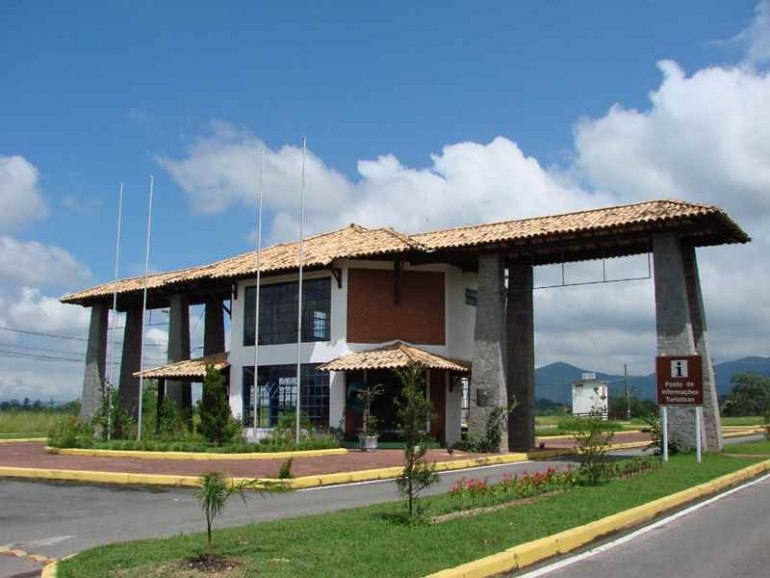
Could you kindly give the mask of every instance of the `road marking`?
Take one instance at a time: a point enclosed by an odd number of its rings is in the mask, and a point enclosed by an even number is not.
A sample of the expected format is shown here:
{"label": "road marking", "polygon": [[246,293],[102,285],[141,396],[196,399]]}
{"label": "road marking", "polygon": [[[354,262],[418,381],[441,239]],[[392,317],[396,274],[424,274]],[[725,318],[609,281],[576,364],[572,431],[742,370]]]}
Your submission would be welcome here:
{"label": "road marking", "polygon": [[565,568],[626,543],[678,519],[688,515],[700,509],[727,497],[739,491],[770,479],[770,473],[761,477],[679,511],[667,517],[614,540],[582,553],[553,563],[524,574],[516,574],[517,578],[536,578],[550,574],[558,570]]}
{"label": "road marking", "polygon": [[[306,492],[330,489],[339,488],[345,488],[353,486],[366,485],[382,483],[394,483],[396,478],[389,478],[387,479],[370,480],[358,482],[343,483],[331,485],[313,487],[296,490],[296,492]],[[507,467],[515,465],[516,466],[534,463],[536,460],[528,460],[526,461],[478,466],[454,470],[448,470],[437,472],[439,476],[462,473],[470,471],[494,468]]]}

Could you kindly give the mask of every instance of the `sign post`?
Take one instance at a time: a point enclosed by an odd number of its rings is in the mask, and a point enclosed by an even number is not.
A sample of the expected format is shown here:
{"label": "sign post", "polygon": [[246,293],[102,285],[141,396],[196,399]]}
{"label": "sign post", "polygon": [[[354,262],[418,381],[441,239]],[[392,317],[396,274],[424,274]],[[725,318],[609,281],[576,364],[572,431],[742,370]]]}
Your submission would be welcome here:
{"label": "sign post", "polygon": [[658,403],[661,408],[662,450],[663,460],[668,462],[668,420],[667,410],[668,406],[681,407],[695,407],[696,449],[697,462],[701,463],[702,453],[701,426],[702,420],[703,391],[702,359],[699,355],[686,355],[684,356],[660,356],[656,357],[657,397]]}

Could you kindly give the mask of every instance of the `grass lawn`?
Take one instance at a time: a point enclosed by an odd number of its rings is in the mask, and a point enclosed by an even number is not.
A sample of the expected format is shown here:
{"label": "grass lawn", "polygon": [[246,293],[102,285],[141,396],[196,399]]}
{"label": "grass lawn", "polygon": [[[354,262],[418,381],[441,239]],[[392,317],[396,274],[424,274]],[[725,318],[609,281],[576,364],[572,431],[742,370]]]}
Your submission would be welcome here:
{"label": "grass lawn", "polygon": [[54,410],[50,411],[46,410],[40,411],[27,411],[9,410],[7,411],[0,411],[0,436],[4,436],[8,434],[24,434],[20,437],[45,437],[46,433],[55,422],[67,414],[63,412]]}
{"label": "grass lawn", "polygon": [[747,416],[743,417],[722,417],[721,420],[723,426],[755,426],[763,425],[764,418],[760,416]]}
{"label": "grass lawn", "polygon": [[724,453],[737,454],[760,455],[770,455],[770,441],[766,440],[761,440],[759,441],[726,445],[724,449]]}
{"label": "grass lawn", "polygon": [[[742,468],[756,461],[708,454],[701,465],[696,464],[693,455],[674,456],[664,468],[632,478],[617,480],[595,487],[581,487],[534,502],[485,514],[457,519],[435,525],[403,526],[390,520],[403,509],[397,502],[330,513],[262,523],[215,531],[215,552],[239,560],[243,565],[212,576],[232,578],[250,576],[290,577],[381,576],[421,576],[498,552],[506,548],[595,520]],[[203,575],[186,567],[182,560],[202,554],[206,545],[204,533],[96,547],[60,563],[58,577],[63,578],[139,577],[144,578],[190,578]],[[249,506],[255,513],[260,508],[260,498],[253,497]],[[234,500],[231,508],[243,506]]]}
{"label": "grass lawn", "polygon": [[9,439],[32,438],[45,438],[47,434],[45,431],[40,431],[36,432],[24,432],[4,433],[0,433],[0,439]]}

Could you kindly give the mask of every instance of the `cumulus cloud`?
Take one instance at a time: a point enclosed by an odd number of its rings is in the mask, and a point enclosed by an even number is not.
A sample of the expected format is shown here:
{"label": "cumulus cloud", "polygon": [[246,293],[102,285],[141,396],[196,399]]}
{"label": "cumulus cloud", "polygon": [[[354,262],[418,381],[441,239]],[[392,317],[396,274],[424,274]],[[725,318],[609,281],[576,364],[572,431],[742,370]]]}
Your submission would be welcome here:
{"label": "cumulus cloud", "polygon": [[48,211],[39,188],[40,174],[36,167],[22,156],[0,156],[0,205],[2,209],[0,213],[0,231],[14,230],[34,219],[45,217]]}
{"label": "cumulus cloud", "polygon": [[50,285],[66,287],[78,287],[91,280],[91,273],[87,267],[78,261],[67,251],[57,246],[44,244],[34,241],[21,241],[3,234],[0,238],[0,277],[5,283],[12,282],[29,285]]}
{"label": "cumulus cloud", "polygon": [[734,37],[734,41],[743,46],[746,52],[746,59],[749,63],[756,64],[762,64],[770,62],[770,0],[760,0],[757,4],[754,13],[754,17],[750,25]]}
{"label": "cumulus cloud", "polygon": [[85,336],[90,318],[89,309],[62,304],[57,298],[44,296],[38,288],[28,287],[22,287],[12,300],[6,299],[3,315],[14,329],[53,333],[61,333],[77,336]]}

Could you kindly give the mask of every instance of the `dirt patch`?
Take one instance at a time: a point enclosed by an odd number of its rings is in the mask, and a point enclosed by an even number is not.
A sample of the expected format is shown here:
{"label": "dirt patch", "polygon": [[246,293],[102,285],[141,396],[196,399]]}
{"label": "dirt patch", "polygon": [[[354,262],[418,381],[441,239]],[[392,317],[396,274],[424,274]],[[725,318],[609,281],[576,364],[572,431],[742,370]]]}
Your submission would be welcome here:
{"label": "dirt patch", "polygon": [[110,575],[119,578],[134,578],[138,577],[147,578],[244,578],[246,574],[242,563],[232,558],[222,556],[206,559],[202,556],[197,558],[171,562],[158,565],[144,565],[128,569],[119,570]]}
{"label": "dirt patch", "polygon": [[437,516],[431,518],[431,524],[438,524],[455,519],[483,514],[523,505],[534,503],[544,498],[551,497],[563,493],[563,489],[558,491],[549,492],[529,498],[522,498],[496,505],[463,510]]}

